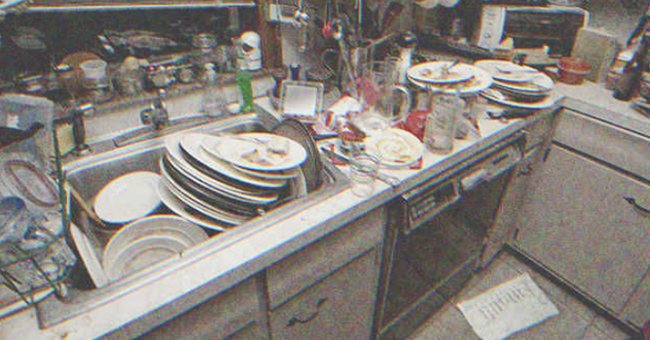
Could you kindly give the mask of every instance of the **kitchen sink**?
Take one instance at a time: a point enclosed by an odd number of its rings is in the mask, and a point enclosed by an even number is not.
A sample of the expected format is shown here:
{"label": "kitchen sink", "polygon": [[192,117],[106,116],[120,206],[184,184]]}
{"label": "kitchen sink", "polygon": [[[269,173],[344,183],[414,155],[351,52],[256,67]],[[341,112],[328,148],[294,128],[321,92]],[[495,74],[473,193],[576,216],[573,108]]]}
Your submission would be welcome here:
{"label": "kitchen sink", "polygon": [[[112,147],[106,151],[106,144],[92,149],[100,151],[74,159],[66,160],[63,165],[64,174],[68,187],[68,209],[70,222],[84,231],[92,231],[91,240],[95,242],[96,253],[101,257],[102,248],[110,236],[102,233],[102,229],[88,214],[83,208],[83,203],[90,207],[98,192],[108,183],[119,176],[136,171],[152,171],[160,174],[159,161],[165,152],[164,141],[166,137],[174,133],[195,132],[215,134],[224,133],[256,132],[269,131],[278,120],[264,113],[257,114],[253,113],[218,119],[199,126],[192,126],[182,131],[175,129],[167,133],[157,133],[155,138],[132,142],[120,147],[111,141],[105,142]],[[134,287],[145,285],[156,277],[157,272],[168,271],[179,258],[170,258],[100,288],[95,288],[80,260],[71,278],[71,291],[65,299],[48,298],[38,305],[39,320],[42,326],[50,326],[61,322],[73,316],[81,314],[120,295]],[[243,224],[223,232],[206,231],[210,234],[210,239],[186,251],[188,252],[215,251],[233,243],[238,242],[259,231],[271,227],[279,221],[329,197],[347,187],[349,183],[346,177],[326,159],[323,159],[322,186],[303,196],[284,203],[273,209]]]}

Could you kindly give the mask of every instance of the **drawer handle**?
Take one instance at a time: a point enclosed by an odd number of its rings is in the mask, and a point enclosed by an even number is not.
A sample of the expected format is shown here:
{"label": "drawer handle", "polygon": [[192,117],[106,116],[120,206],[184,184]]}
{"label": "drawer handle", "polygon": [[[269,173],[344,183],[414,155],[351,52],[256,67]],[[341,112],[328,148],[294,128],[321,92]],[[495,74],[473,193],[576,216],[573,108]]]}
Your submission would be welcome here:
{"label": "drawer handle", "polygon": [[327,302],[328,298],[324,296],[324,298],[319,299],[316,306],[316,311],[311,314],[305,318],[304,319],[294,316],[288,321],[287,326],[287,327],[291,327],[297,324],[304,324],[308,323],[317,317],[320,311],[320,308]]}
{"label": "drawer handle", "polygon": [[642,215],[648,217],[650,217],[650,209],[648,209],[638,204],[634,198],[633,197],[625,196],[624,198],[629,204],[633,206],[634,209]]}

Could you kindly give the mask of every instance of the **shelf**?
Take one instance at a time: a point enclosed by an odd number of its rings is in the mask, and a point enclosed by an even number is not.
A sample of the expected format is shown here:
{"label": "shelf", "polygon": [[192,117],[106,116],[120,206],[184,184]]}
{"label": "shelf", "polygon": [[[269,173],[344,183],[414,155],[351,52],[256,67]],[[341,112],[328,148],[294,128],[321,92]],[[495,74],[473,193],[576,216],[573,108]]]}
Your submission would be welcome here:
{"label": "shelf", "polygon": [[85,0],[75,0],[71,1],[63,0],[35,0],[29,7],[27,12],[63,12],[86,11],[103,11],[110,10],[114,11],[131,10],[177,9],[219,8],[240,7],[255,7],[255,2],[252,0],[192,0],[187,2],[183,2],[176,0],[145,0],[141,1],[133,0],[118,0],[114,1],[106,0],[95,1]]}

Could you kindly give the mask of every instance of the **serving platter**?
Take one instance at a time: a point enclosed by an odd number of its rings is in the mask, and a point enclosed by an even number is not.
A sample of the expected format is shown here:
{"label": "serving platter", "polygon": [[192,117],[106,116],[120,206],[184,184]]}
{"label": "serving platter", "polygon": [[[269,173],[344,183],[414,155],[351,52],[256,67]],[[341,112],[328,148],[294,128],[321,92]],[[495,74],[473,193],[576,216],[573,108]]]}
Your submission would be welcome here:
{"label": "serving platter", "polygon": [[291,139],[281,136],[269,133],[245,133],[236,135],[211,138],[205,138],[202,145],[205,150],[212,155],[236,166],[242,168],[259,171],[278,171],[291,169],[299,167],[306,159],[307,153],[303,146]]}

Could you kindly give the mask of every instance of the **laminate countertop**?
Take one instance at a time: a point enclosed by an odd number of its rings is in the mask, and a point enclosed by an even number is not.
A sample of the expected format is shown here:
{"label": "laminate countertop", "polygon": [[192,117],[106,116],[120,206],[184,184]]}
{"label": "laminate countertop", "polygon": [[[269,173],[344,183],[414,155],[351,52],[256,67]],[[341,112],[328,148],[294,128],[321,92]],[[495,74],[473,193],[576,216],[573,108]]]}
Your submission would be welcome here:
{"label": "laminate countertop", "polygon": [[625,104],[611,104],[599,95],[593,95],[590,84],[577,87],[558,86],[558,91],[567,97],[554,106],[526,119],[515,119],[508,121],[493,120],[481,113],[479,124],[482,135],[480,139],[460,140],[455,142],[454,149],[450,154],[442,156],[425,151],[423,157],[423,167],[419,170],[382,170],[400,179],[400,185],[394,188],[380,181],[375,181],[375,191],[370,197],[356,197],[349,188],[342,191],[240,241],[224,245],[211,238],[168,266],[157,271],[141,284],[130,284],[127,289],[114,288],[120,293],[110,294],[106,301],[87,311],[56,324],[39,327],[38,315],[34,308],[28,308],[0,320],[0,338],[94,338],[112,331],[177,299],[191,290],[210,284],[216,292],[224,291],[298,250],[344,226],[367,212],[384,204],[418,184],[489,148],[496,143],[517,133],[536,117],[552,113],[567,103],[571,107],[583,103],[585,98],[597,97],[599,101],[587,99],[592,111],[597,111],[598,117],[646,134],[650,131],[647,117],[638,117],[632,112],[617,115],[615,110]]}

